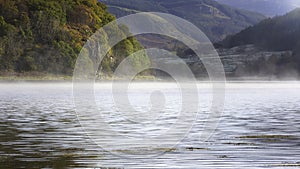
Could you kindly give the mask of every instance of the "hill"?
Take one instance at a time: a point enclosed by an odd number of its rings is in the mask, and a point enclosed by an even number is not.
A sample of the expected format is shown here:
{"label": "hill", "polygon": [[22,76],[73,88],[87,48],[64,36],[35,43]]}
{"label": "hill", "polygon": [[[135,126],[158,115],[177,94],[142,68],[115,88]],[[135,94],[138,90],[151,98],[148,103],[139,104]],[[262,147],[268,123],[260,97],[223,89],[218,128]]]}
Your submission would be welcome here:
{"label": "hill", "polygon": [[99,0],[108,5],[108,11],[118,17],[139,12],[160,12],[169,13],[183,18],[188,20],[197,26],[204,31],[211,41],[218,41],[226,37],[227,35],[239,32],[241,30],[249,26],[257,23],[265,18],[263,15],[256,13],[243,10],[235,9],[225,5],[222,5],[213,0],[125,0]]}
{"label": "hill", "polygon": [[[16,72],[20,73],[29,72],[48,73],[57,74],[72,75],[75,62],[82,47],[90,36],[99,28],[115,19],[115,17],[108,12],[105,5],[95,0],[65,0],[61,1],[53,0],[0,0],[0,74],[4,74],[12,72]],[[103,61],[102,70],[107,73],[112,72],[115,67],[122,59],[123,55],[127,55],[143,48],[135,38],[130,38],[125,40],[112,50],[109,57]],[[145,58],[142,63],[137,63],[137,65],[149,64],[149,60]],[[121,35],[126,29],[117,28]],[[86,63],[92,63],[92,58],[85,58],[89,61]],[[104,34],[109,35],[105,31]]]}
{"label": "hill", "polygon": [[260,13],[264,14],[266,16],[271,16],[282,15],[287,13],[298,7],[300,7],[300,1],[298,0],[215,0],[218,1],[220,3],[224,4],[237,8],[243,9]]}
{"label": "hill", "polygon": [[300,8],[298,8],[289,13],[285,15],[267,19],[261,22],[254,26],[249,27],[237,34],[232,36],[228,36],[226,39],[221,42],[222,46],[228,48],[241,45],[252,44],[257,45],[255,46],[269,50],[281,51],[279,50],[297,50],[300,46]]}
{"label": "hill", "polygon": [[[227,49],[239,47],[251,44],[254,45],[254,49],[260,52],[264,51],[268,53],[268,55],[262,55],[249,65],[249,70],[255,71],[259,70],[264,71],[268,67],[272,67],[272,73],[275,73],[275,75],[280,74],[284,72],[285,76],[293,74],[292,76],[299,77],[300,73],[300,8],[298,8],[290,12],[285,15],[267,19],[254,26],[248,28],[235,35],[229,36],[224,40],[217,44],[216,43],[216,47],[223,48],[224,53],[228,53]],[[247,50],[248,56],[247,54],[248,61],[252,59],[256,52],[256,51],[252,50]],[[234,50],[237,52],[229,55],[240,55],[246,53],[240,50]],[[282,57],[272,57],[279,52],[283,52],[286,53],[280,56]],[[253,51],[255,52],[250,52],[248,51]]]}

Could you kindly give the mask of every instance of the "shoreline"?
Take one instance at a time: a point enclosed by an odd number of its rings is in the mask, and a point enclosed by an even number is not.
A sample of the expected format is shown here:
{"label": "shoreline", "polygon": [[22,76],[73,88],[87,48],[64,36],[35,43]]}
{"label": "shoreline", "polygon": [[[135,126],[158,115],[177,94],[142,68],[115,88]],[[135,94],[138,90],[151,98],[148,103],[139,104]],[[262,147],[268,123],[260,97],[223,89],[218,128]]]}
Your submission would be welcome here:
{"label": "shoreline", "polygon": [[[43,82],[47,83],[53,82],[58,83],[69,82],[73,82],[73,76],[68,75],[54,74],[40,73],[36,72],[34,73],[0,73],[0,83],[8,83],[37,82]],[[249,76],[247,77],[226,77],[224,82],[227,83],[269,83],[296,82],[300,82],[300,79],[292,77],[290,78],[277,79],[273,77],[253,77]],[[160,78],[150,75],[145,75],[141,76],[136,76],[134,80],[132,81],[137,82],[174,82],[174,79],[166,78]],[[127,80],[127,78],[125,77],[115,77],[106,75],[101,78],[97,78],[96,77],[95,82],[108,82],[117,81],[121,82]],[[195,79],[199,82],[208,83],[212,83],[209,78],[197,78]]]}
{"label": "shoreline", "polygon": [[[72,77],[63,79],[64,78],[59,78],[55,79],[51,78],[52,79],[44,78],[40,79],[34,78],[4,78],[0,77],[0,83],[73,83],[73,81]],[[271,83],[299,83],[300,81],[300,80],[267,80],[259,79],[261,80],[247,79],[226,79],[226,81],[212,81],[205,79],[207,80],[197,80],[197,82],[202,83],[216,83],[220,82],[225,83]],[[136,79],[131,82],[138,83],[142,83],[146,82],[153,83],[163,83],[176,82],[173,80],[174,81],[163,79],[150,79],[152,80],[146,79]],[[98,79],[94,81],[96,82],[94,83],[109,83],[114,81],[111,79]],[[122,80],[116,80],[116,81],[121,83],[126,81]]]}

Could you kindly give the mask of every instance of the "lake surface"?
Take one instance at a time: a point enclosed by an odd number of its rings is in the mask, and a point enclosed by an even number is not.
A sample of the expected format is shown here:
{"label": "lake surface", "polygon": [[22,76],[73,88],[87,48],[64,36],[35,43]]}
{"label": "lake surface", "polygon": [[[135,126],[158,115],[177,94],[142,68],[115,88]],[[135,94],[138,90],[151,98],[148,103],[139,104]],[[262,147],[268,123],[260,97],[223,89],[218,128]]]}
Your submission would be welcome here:
{"label": "lake surface", "polygon": [[[218,126],[210,139],[205,142],[201,142],[195,137],[201,130],[201,119],[194,126],[187,136],[173,148],[166,148],[166,153],[149,158],[143,157],[133,159],[115,155],[104,150],[89,139],[78,121],[72,95],[72,84],[22,83],[0,83],[0,168],[8,169],[13,168],[100,168],[104,167],[111,168],[295,168],[300,167],[300,83],[292,82],[280,83],[227,83],[226,96],[223,114]],[[96,103],[106,112],[107,118],[113,129],[130,135],[133,129],[142,130],[136,125],[132,127],[115,114],[113,105],[106,84],[98,84],[95,89]],[[145,96],[143,92],[147,93],[151,88],[159,86],[176,94],[166,101],[166,114],[178,111],[178,105],[181,101],[177,94],[172,91],[175,85],[166,83],[156,84],[139,83],[141,92],[137,92],[130,95],[132,104],[137,105],[135,109],[146,110],[148,103],[142,101]],[[199,85],[201,108],[204,113],[209,110],[211,98],[211,90],[209,85]],[[167,128],[172,121],[171,117],[159,123],[150,127],[149,132],[158,132]],[[127,152],[138,151],[135,149],[121,149]]]}

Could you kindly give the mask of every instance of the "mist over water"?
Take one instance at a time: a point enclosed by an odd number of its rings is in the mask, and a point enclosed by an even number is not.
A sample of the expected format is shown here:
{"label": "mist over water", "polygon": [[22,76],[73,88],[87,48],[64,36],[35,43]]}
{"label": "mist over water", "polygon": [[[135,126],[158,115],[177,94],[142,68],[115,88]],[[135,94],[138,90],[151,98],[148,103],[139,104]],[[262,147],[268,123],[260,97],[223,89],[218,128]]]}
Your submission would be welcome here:
{"label": "mist over water", "polygon": [[[300,146],[299,130],[300,126],[300,82],[255,82],[249,83],[243,82],[241,83],[227,83],[226,88],[226,97],[224,111],[218,127],[208,142],[200,142],[197,138],[203,129],[203,125],[210,107],[212,91],[211,83],[198,83],[198,89],[200,100],[200,111],[197,121],[192,129],[180,143],[172,148],[160,149],[166,153],[152,158],[144,158],[132,159],[116,156],[98,146],[86,135],[77,118],[72,96],[72,83],[0,83],[0,166],[7,168],[62,168],[95,168],[99,167],[138,168],[144,167],[149,168],[174,168],[178,167],[195,168],[247,168],[284,167],[299,166]],[[177,113],[180,108],[180,91],[175,83],[134,83],[130,86],[128,97],[134,108],[141,111],[144,121],[130,122],[124,117],[122,110],[116,111],[110,92],[111,83],[95,83],[95,100],[97,105],[102,108],[100,111],[112,129],[130,137],[139,136],[140,133],[151,135],[157,135],[162,133],[176,122]],[[147,110],[151,109],[151,99],[160,99],[165,95],[163,111],[156,114],[157,123],[143,126],[140,122],[147,124],[147,120],[152,120],[153,116],[146,116]],[[147,149],[139,149],[127,147],[111,147],[112,151],[126,153],[138,152],[148,154]],[[160,93],[150,94],[157,90],[164,91]]]}

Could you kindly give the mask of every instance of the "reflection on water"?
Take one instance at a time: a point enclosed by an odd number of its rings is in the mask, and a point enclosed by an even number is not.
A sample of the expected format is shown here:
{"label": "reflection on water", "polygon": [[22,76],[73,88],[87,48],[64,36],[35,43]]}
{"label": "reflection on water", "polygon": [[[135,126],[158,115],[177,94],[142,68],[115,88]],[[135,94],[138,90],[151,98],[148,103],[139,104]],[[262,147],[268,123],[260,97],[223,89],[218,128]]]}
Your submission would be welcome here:
{"label": "reflection on water", "polygon": [[[95,145],[84,133],[76,117],[72,100],[72,84],[20,84],[2,83],[0,89],[0,168],[98,168],[102,167],[121,168],[139,168],[143,167],[166,168],[184,167],[189,168],[223,168],[296,167],[300,166],[300,84],[296,83],[290,84],[279,83],[259,84],[228,84],[226,98],[225,111],[218,128],[212,138],[207,142],[201,143],[195,138],[201,129],[199,125],[195,125],[190,134],[177,147],[165,149],[166,153],[161,156],[154,157],[150,159],[130,159],[114,156]],[[210,91],[208,87],[200,85],[201,105],[204,111],[208,110]],[[105,92],[105,87],[98,85],[97,87]],[[123,151],[137,151],[128,149]],[[107,107],[112,106],[107,102]],[[121,127],[120,124],[113,127]]]}

